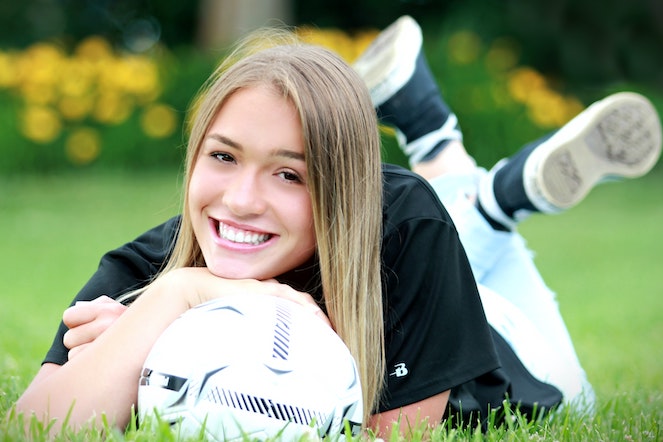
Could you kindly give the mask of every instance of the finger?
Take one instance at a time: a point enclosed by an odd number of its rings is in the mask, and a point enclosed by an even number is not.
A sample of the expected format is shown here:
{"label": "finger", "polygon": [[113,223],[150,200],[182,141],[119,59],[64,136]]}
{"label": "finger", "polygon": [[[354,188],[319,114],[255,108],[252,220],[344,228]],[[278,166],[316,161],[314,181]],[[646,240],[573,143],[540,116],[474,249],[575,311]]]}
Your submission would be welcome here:
{"label": "finger", "polygon": [[274,285],[273,290],[270,294],[285,299],[287,299],[304,307],[309,312],[325,322],[328,326],[333,327],[329,319],[312,296],[305,292],[298,291],[287,285],[278,283]]}
{"label": "finger", "polygon": [[67,327],[72,328],[91,322],[103,315],[108,315],[116,317],[120,315],[127,307],[105,295],[90,301],[78,301],[75,305],[68,308],[63,314],[63,321]]}
{"label": "finger", "polygon": [[315,305],[308,304],[305,308],[308,311],[319,319],[323,321],[328,327],[333,328],[332,324],[327,316],[317,304]]}
{"label": "finger", "polygon": [[81,351],[85,349],[90,344],[82,344],[69,350],[68,355],[68,360],[71,360],[78,355]]}
{"label": "finger", "polygon": [[97,338],[112,325],[119,315],[99,315],[93,320],[74,327],[70,327],[68,331],[64,334],[63,343],[67,348],[72,349],[77,346],[92,342]]}
{"label": "finger", "polygon": [[96,330],[96,326],[94,322],[90,322],[82,325],[71,328],[63,335],[63,344],[70,350],[78,346],[93,342],[100,333]]}
{"label": "finger", "polygon": [[91,301],[79,301],[74,305],[66,309],[63,314],[62,319],[65,325],[71,329],[94,320],[98,312],[93,308],[89,308]]}

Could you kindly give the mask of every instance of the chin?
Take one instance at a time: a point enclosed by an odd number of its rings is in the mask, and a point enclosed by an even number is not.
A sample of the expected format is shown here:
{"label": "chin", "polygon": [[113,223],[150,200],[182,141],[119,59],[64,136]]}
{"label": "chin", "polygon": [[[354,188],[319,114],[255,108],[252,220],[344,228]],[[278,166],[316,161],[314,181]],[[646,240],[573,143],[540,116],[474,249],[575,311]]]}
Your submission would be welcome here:
{"label": "chin", "polygon": [[257,272],[255,268],[230,268],[227,266],[208,266],[208,270],[215,276],[226,279],[249,279],[264,280],[273,278],[275,275],[261,273]]}

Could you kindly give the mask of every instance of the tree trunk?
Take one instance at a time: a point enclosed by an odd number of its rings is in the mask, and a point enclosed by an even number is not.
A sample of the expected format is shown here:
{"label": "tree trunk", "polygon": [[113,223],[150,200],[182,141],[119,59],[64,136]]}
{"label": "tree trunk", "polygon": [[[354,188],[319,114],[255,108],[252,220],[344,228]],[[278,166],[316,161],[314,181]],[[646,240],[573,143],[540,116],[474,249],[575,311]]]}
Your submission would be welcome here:
{"label": "tree trunk", "polygon": [[199,46],[206,50],[215,50],[222,49],[232,43],[239,37],[262,26],[278,24],[292,25],[292,0],[199,0],[200,14],[199,18],[198,41]]}

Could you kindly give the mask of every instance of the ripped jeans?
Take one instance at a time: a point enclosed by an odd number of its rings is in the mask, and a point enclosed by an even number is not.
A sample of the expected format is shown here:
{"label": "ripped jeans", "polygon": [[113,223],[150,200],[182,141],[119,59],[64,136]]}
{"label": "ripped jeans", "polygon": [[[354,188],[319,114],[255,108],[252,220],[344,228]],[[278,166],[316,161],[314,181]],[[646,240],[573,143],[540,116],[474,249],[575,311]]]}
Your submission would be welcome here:
{"label": "ripped jeans", "polygon": [[448,174],[432,179],[430,183],[454,221],[474,273],[488,322],[507,341],[521,361],[533,376],[558,388],[564,395],[564,404],[573,406],[580,410],[592,410],[595,399],[595,395],[577,356],[570,336],[560,312],[555,293],[545,284],[533,260],[533,254],[527,247],[524,238],[516,231],[499,231],[493,229],[475,207],[472,197],[476,194],[479,180],[487,171],[478,167],[473,174]]}

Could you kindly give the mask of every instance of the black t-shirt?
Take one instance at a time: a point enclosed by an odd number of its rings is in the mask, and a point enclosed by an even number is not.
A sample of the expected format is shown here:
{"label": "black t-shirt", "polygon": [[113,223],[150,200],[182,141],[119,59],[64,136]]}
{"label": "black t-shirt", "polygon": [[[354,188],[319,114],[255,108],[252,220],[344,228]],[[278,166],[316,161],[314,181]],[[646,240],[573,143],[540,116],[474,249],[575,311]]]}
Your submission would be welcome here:
{"label": "black t-shirt", "polygon": [[[424,179],[403,168],[387,165],[383,166],[384,198],[382,260],[384,306],[385,310],[386,386],[378,411],[390,410],[416,402],[452,388],[450,404],[458,406],[458,397],[465,398],[467,405],[474,401],[480,409],[500,403],[508,389],[508,378],[493,375],[500,364],[495,348],[493,333],[486,321],[472,272],[452,221],[432,189]],[[167,259],[178,229],[179,217],[175,217],[102,257],[98,269],[72,302],[94,299],[104,294],[112,298],[147,284]],[[300,269],[290,272],[279,279],[300,289],[313,290],[318,286],[316,266],[308,263]],[[67,327],[61,323],[52,345],[44,361],[63,365],[67,360],[67,350],[61,342]],[[320,292],[311,294],[320,300]]]}

